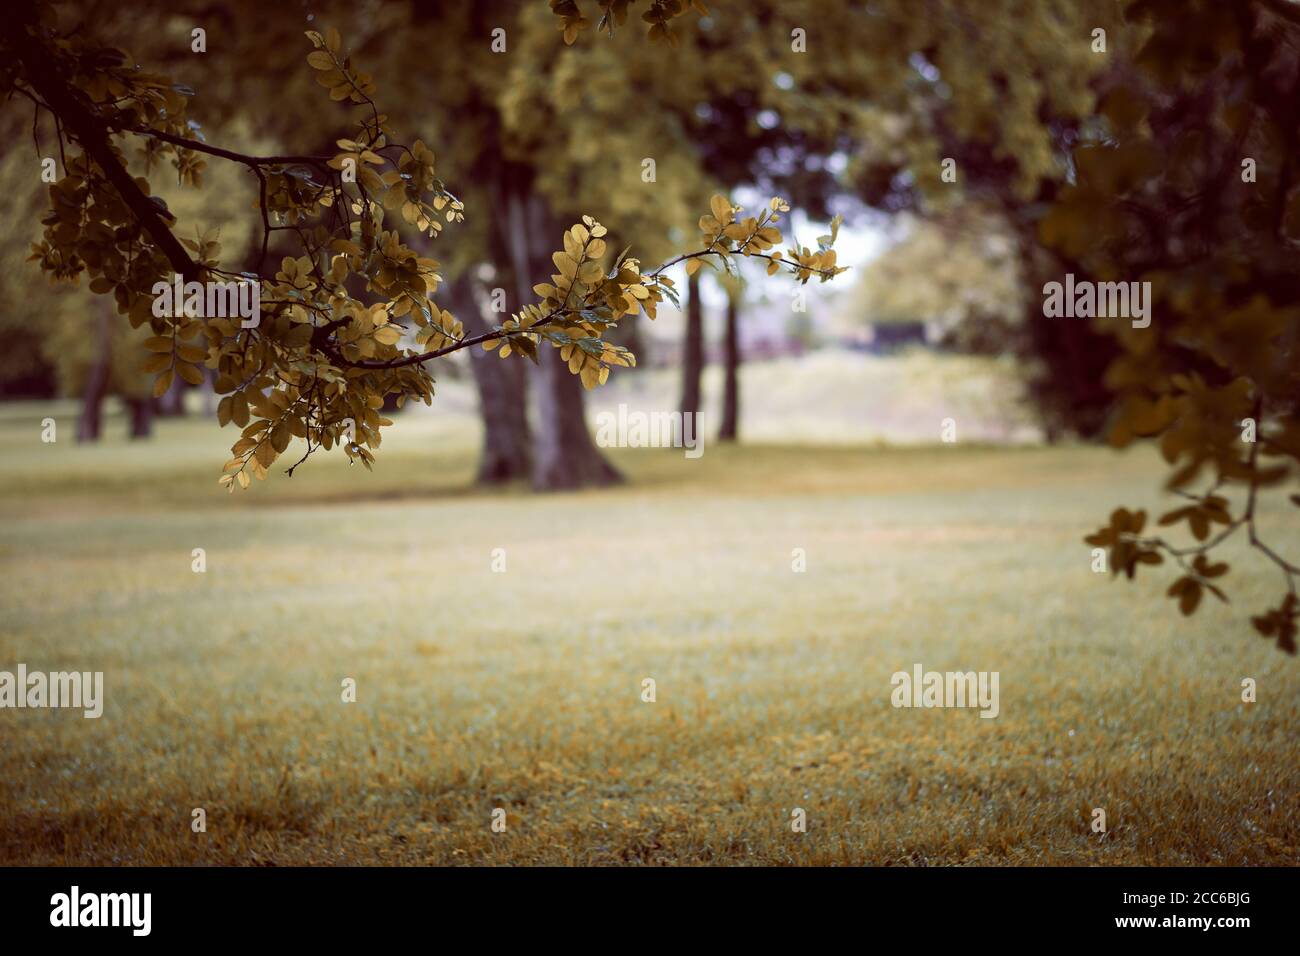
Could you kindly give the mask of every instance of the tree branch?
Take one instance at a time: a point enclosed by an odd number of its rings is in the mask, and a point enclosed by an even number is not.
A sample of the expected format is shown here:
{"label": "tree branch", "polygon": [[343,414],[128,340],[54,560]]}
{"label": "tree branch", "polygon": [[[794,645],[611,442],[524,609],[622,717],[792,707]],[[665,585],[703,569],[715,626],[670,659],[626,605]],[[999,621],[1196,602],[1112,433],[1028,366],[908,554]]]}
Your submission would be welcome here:
{"label": "tree branch", "polygon": [[114,152],[110,141],[108,128],[82,103],[57,70],[56,62],[41,44],[22,45],[18,55],[26,70],[28,82],[66,126],[71,136],[100,168],[140,224],[166,256],[177,273],[187,281],[199,281],[202,270],[171,231],[154,202],[144,193]]}
{"label": "tree branch", "polygon": [[184,148],[240,163],[256,170],[263,166],[300,164],[320,167],[328,173],[332,173],[327,163],[334,157],[305,155],[289,155],[255,156],[213,146],[196,139],[190,139],[148,127],[133,127],[119,126],[114,128],[121,131],[154,138]]}

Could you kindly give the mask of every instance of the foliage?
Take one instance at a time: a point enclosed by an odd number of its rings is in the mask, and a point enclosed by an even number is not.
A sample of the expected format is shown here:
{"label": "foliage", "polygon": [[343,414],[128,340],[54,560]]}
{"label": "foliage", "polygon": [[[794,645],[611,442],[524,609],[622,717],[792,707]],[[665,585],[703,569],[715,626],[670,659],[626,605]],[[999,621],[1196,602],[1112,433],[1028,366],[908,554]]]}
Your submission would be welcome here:
{"label": "foliage", "polygon": [[[534,359],[542,340],[559,349],[587,388],[604,381],[612,367],[632,365],[632,354],[601,339],[622,317],[641,311],[653,318],[655,304],[673,291],[664,270],[674,262],[756,255],[806,283],[814,274],[825,280],[840,272],[829,244],[771,253],[784,201],[775,200],[759,219],[720,222],[723,232],[705,236],[705,246],[645,273],[626,250],[607,265],[603,227],[589,216],[566,232],[551,283],[537,285],[538,299],[489,332],[468,337],[453,316],[430,301],[441,280],[438,261],[418,253],[384,219],[389,213],[430,236],[463,217],[463,205],[435,174],[434,153],[420,140],[402,144],[375,102],[375,78],[356,67],[337,30],[306,32],[313,47],[306,60],[332,101],[352,103],[362,117],[332,155],[252,156],[209,145],[194,130],[186,113],[190,91],[161,74],[145,71],[123,50],[99,45],[84,32],[60,33],[50,7],[23,22],[0,88],[14,90],[55,115],[77,151],[66,155],[63,178],[51,186],[45,234],[31,256],[47,274],[65,280],[87,275],[92,292],[109,295],[134,328],[149,327],[147,370],[158,373],[154,394],[164,392],[175,376],[197,383],[205,366],[215,370],[219,418],[243,429],[220,480],[232,488],[262,477],[295,437],[306,440],[307,455],[338,445],[369,468],[387,420],[379,412],[386,395],[432,401],[433,381],[424,362],[478,344]],[[168,160],[182,183],[200,186],[209,156],[244,165],[257,177],[263,243],[254,270],[238,272],[221,267],[222,248],[215,230],[180,241],[171,229],[175,218],[145,179],[132,177],[117,139],[126,136],[145,138],[145,172]],[[245,328],[237,316],[155,315],[154,286],[174,273],[187,281],[258,282],[262,312],[260,325]],[[298,247],[276,267],[265,265],[272,234],[285,233]],[[735,216],[728,200],[716,196],[711,208]]]}
{"label": "foliage", "polygon": [[[48,190],[33,174],[40,161],[28,148],[15,148],[0,159],[0,188],[13,204],[11,227],[0,240],[0,260],[13,265],[0,273],[0,297],[6,304],[0,315],[6,347],[0,359],[0,383],[20,378],[33,364],[49,366],[61,395],[78,394],[103,346],[99,325],[101,309],[114,310],[111,303],[96,298],[77,277],[65,281],[20,264],[44,229],[41,218],[49,200]],[[220,230],[223,246],[246,250],[254,230],[245,209],[256,197],[256,189],[248,190],[239,170],[226,163],[204,170],[204,189],[187,188],[166,176],[155,178],[156,194],[176,218],[174,232],[191,235],[200,225]],[[113,321],[108,331],[110,371],[107,391],[126,397],[143,398],[151,394],[155,377],[141,369],[150,354],[140,346],[150,333],[145,326],[135,330],[126,322]],[[11,136],[34,137],[40,157],[46,155],[58,131],[44,113],[34,130],[25,111],[14,110],[3,116]]]}
{"label": "foliage", "polygon": [[1137,59],[1142,73],[1103,102],[1104,127],[1075,152],[1077,178],[1042,223],[1043,237],[1101,278],[1151,282],[1153,301],[1149,328],[1098,320],[1121,350],[1105,377],[1122,401],[1109,435],[1114,446],[1125,446],[1138,439],[1155,439],[1170,469],[1166,485],[1185,501],[1159,518],[1159,527],[1184,528],[1191,542],[1181,547],[1145,529],[1146,513],[1119,509],[1087,543],[1109,549],[1111,574],[1132,576],[1139,565],[1175,562],[1181,573],[1167,592],[1186,616],[1195,613],[1205,592],[1226,601],[1223,578],[1231,568],[1210,555],[1231,537],[1244,533],[1251,546],[1282,575],[1285,591],[1276,605],[1251,618],[1258,632],[1294,654],[1300,610],[1295,596],[1299,567],[1268,544],[1260,524],[1260,498],[1295,481],[1300,460],[1300,287],[1293,267],[1300,234],[1297,144],[1300,139],[1300,98],[1294,49],[1300,41],[1300,12],[1291,3],[1168,3],[1161,0],[1136,0],[1127,6],[1127,15],[1150,31]]}
{"label": "foliage", "polygon": [[[679,36],[672,28],[671,21],[693,9],[701,15],[708,15],[708,10],[700,0],[649,0],[648,7],[640,18],[649,25],[646,36],[652,42],[665,42],[674,48],[679,44]],[[566,44],[573,44],[581,31],[590,27],[590,20],[582,14],[581,6],[577,0],[550,0],[551,11],[561,19],[559,26]],[[610,37],[614,36],[615,28],[625,25],[632,0],[595,0],[602,14],[596,28],[606,31]]]}

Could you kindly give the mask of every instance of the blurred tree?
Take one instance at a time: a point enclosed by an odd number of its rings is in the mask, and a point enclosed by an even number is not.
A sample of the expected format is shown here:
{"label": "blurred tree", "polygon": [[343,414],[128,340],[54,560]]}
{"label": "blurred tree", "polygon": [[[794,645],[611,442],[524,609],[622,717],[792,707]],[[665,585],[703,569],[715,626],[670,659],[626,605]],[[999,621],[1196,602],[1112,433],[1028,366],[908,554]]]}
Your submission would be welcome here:
{"label": "blurred tree", "polygon": [[725,313],[724,340],[724,372],[722,414],[717,438],[721,442],[734,442],[738,440],[740,407],[739,386],[739,374],[741,359],[739,340],[739,315],[744,292],[743,284],[739,280],[731,279],[723,282],[727,301]]}
{"label": "blurred tree", "polygon": [[91,347],[81,388],[83,396],[82,409],[78,424],[77,438],[79,442],[98,441],[102,432],[103,401],[107,393],[113,351],[112,346],[113,328],[111,311],[105,304],[99,310],[94,322],[94,332],[88,336],[78,336],[78,341],[86,341]]}
{"label": "blurred tree", "polygon": [[683,337],[682,366],[682,391],[679,408],[683,416],[689,415],[693,417],[699,413],[701,401],[701,379],[705,361],[704,353],[703,306],[701,296],[699,272],[689,276],[685,300],[685,321]]}
{"label": "blurred tree", "polygon": [[1300,283],[1294,265],[1300,234],[1300,9],[1288,0],[1239,2],[1132,0],[1125,12],[1145,40],[1135,59],[1142,73],[1105,97],[1102,123],[1074,150],[1076,176],[1040,224],[1044,239],[1079,267],[1080,279],[1148,284],[1145,323],[1097,318],[1094,328],[1115,340],[1119,353],[1106,372],[1106,382],[1122,399],[1108,436],[1119,447],[1141,438],[1155,439],[1171,470],[1165,485],[1183,500],[1156,521],[1161,528],[1185,527],[1189,543],[1177,544],[1148,528],[1146,511],[1118,508],[1087,543],[1107,550],[1109,571],[1132,578],[1140,565],[1176,564],[1178,574],[1167,592],[1186,616],[1195,612],[1206,592],[1223,601],[1228,563],[1211,558],[1216,548],[1238,534],[1282,576],[1282,596],[1251,619],[1256,631],[1294,654],[1300,611],[1296,588],[1300,565],[1270,545],[1260,517],[1265,493],[1294,486],[1300,462]]}
{"label": "blurred tree", "polygon": [[997,353],[1015,345],[1026,309],[1027,290],[1020,272],[1021,263],[1015,242],[998,215],[969,203],[927,218],[901,213],[896,224],[900,237],[863,270],[844,307],[846,321],[857,326],[909,322],[926,322],[932,338],[964,351]]}
{"label": "blurred tree", "polygon": [[[72,302],[62,301],[62,310],[48,331],[43,346],[57,369],[61,393],[81,395],[82,407],[78,422],[78,442],[98,441],[102,435],[104,400],[111,395],[120,397],[127,410],[129,435],[134,438],[148,437],[152,432],[153,403],[150,378],[141,372],[143,334],[116,320],[111,305],[101,299],[78,296]],[[85,310],[68,307],[75,304]]]}

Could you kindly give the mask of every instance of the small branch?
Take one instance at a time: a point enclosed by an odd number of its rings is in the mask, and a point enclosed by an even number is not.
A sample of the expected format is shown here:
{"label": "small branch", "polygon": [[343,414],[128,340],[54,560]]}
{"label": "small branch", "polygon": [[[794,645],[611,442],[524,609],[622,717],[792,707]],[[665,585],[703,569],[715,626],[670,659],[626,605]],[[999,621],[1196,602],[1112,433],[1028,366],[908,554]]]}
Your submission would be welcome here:
{"label": "small branch", "polygon": [[314,165],[332,173],[328,164],[334,157],[305,155],[286,155],[256,156],[237,152],[147,127],[113,127],[118,130],[157,139],[184,148],[240,163],[256,170],[264,166],[287,165]]}
{"label": "small branch", "polygon": [[[502,328],[461,340],[438,349],[390,360],[367,360],[354,362],[344,359],[335,352],[321,350],[348,367],[367,369],[393,369],[417,364],[453,353],[464,348],[516,334],[536,331],[557,317],[572,311],[564,306],[551,312],[527,328],[506,329]],[[652,279],[658,278],[666,269],[683,261],[711,255],[723,255],[723,251],[711,248],[679,255],[665,262],[645,276]],[[748,257],[768,260],[789,267],[795,272],[805,268],[796,261],[782,258],[778,259],[765,253],[753,253]],[[813,274],[833,276],[827,269],[808,269]]]}

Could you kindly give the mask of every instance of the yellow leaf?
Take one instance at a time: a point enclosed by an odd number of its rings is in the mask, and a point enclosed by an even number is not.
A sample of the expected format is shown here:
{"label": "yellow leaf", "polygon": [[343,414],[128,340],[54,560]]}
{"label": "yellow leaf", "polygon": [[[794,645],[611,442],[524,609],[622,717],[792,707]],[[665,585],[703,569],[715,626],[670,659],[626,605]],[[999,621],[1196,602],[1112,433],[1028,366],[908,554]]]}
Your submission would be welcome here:
{"label": "yellow leaf", "polygon": [[176,366],[176,371],[184,381],[192,385],[199,385],[203,383],[204,377],[202,370],[196,366],[185,362],[178,362]]}
{"label": "yellow leaf", "polygon": [[563,277],[571,279],[575,276],[577,268],[577,263],[574,259],[562,252],[556,251],[552,257],[554,263],[561,273]]}
{"label": "yellow leaf", "polygon": [[564,234],[563,238],[565,251],[569,256],[575,260],[581,260],[583,244],[577,237],[574,230],[570,230]]}
{"label": "yellow leaf", "polygon": [[147,374],[152,374],[161,371],[170,366],[172,359],[170,355],[166,354],[154,353],[144,360],[142,367],[142,371]]}

